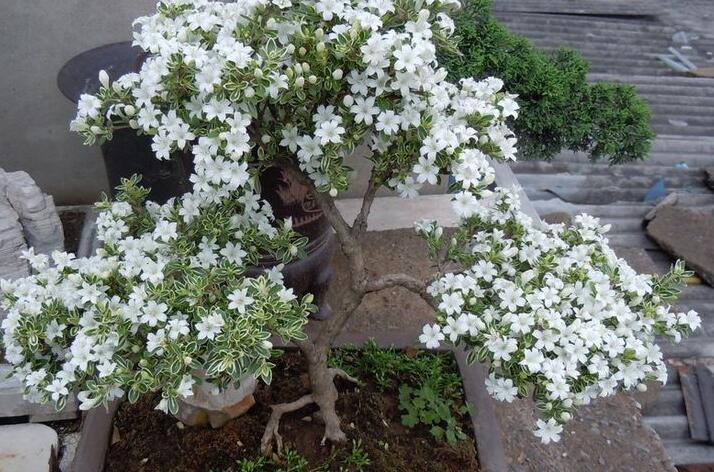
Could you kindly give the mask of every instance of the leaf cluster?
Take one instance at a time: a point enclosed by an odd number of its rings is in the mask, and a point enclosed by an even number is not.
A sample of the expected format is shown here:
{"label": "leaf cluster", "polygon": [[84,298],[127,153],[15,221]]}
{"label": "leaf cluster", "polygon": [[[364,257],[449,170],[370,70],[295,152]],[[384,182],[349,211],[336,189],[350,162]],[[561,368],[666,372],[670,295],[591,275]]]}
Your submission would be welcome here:
{"label": "leaf cluster", "polygon": [[490,12],[491,0],[466,0],[461,11],[454,18],[459,48],[457,53],[444,51],[438,61],[448,69],[450,81],[468,77],[500,77],[505,83],[505,88],[518,96],[519,118],[511,125],[519,140],[519,149],[525,158],[538,159],[550,159],[563,149],[587,152],[592,160],[607,158],[613,164],[645,159],[654,133],[650,126],[650,110],[645,101],[636,94],[634,87],[624,84],[602,83],[588,85],[586,76],[590,66],[577,51],[562,49],[550,53],[537,49],[526,38],[510,32]]}

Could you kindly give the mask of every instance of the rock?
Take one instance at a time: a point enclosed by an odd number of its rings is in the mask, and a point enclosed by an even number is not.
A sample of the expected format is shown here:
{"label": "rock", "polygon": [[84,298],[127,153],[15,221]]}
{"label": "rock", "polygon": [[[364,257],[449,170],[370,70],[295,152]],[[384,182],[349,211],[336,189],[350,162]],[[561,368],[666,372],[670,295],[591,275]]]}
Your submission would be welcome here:
{"label": "rock", "polygon": [[6,190],[8,183],[8,175],[0,169],[0,278],[14,279],[29,275],[29,267],[26,261],[18,258],[19,254],[23,251],[27,249],[22,227],[20,223],[18,215],[6,197]]}
{"label": "rock", "polygon": [[217,395],[213,395],[213,386],[207,383],[195,384],[193,390],[194,396],[179,399],[179,410],[176,416],[182,423],[188,426],[195,426],[209,424],[214,428],[219,428],[229,421],[247,412],[255,403],[253,393],[257,385],[257,380],[249,375],[241,379],[239,388],[230,387]]}
{"label": "rock", "polygon": [[706,174],[706,182],[709,187],[713,190],[714,190],[714,167],[709,167],[704,169]]}
{"label": "rock", "polygon": [[28,246],[33,247],[37,253],[49,254],[55,250],[62,250],[64,246],[64,239],[61,222],[52,197],[43,193],[27,172],[19,171],[10,173],[5,173],[7,180],[5,191],[6,198],[17,214]]}
{"label": "rock", "polygon": [[0,471],[14,472],[15,471],[30,472],[55,471],[57,465],[58,435],[51,427],[39,424],[20,424],[18,425],[8,425],[0,426]]}
{"label": "rock", "polygon": [[666,207],[659,210],[654,218],[646,228],[647,234],[664,250],[675,257],[683,259],[700,277],[710,285],[714,285],[714,218],[706,214],[673,207]]}
{"label": "rock", "polygon": [[672,193],[668,195],[659,203],[645,215],[644,220],[646,225],[650,221],[655,217],[657,212],[662,208],[670,206],[675,206],[677,203],[679,198],[677,193]]}
{"label": "rock", "polygon": [[543,221],[550,224],[561,224],[570,225],[572,221],[572,216],[566,212],[559,211],[557,212],[552,212],[542,216]]}

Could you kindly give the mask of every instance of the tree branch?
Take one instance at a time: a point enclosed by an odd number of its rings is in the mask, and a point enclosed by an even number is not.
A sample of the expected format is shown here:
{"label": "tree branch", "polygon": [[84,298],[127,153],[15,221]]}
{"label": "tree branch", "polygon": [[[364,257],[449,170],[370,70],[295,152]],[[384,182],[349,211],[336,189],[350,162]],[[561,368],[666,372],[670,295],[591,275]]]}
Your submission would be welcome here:
{"label": "tree branch", "polygon": [[427,292],[427,284],[420,280],[406,274],[400,273],[395,274],[388,274],[365,283],[365,293],[375,292],[395,287],[402,287],[418,295],[435,310],[438,310],[439,302]]}
{"label": "tree branch", "polygon": [[371,171],[370,177],[367,188],[364,194],[360,211],[354,221],[352,228],[353,236],[358,239],[363,235],[367,228],[368,224],[368,219],[372,204],[375,198],[377,192],[380,186],[378,172],[374,166]]}

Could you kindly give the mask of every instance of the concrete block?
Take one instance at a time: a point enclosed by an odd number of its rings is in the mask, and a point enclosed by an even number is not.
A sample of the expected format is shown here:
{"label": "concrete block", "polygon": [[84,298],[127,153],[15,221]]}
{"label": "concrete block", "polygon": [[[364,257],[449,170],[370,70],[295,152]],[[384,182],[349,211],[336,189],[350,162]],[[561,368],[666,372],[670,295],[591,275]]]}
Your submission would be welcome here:
{"label": "concrete block", "polygon": [[50,472],[56,469],[58,445],[58,437],[56,432],[48,426],[37,424],[21,424],[17,425],[8,425],[0,426],[0,472]]}

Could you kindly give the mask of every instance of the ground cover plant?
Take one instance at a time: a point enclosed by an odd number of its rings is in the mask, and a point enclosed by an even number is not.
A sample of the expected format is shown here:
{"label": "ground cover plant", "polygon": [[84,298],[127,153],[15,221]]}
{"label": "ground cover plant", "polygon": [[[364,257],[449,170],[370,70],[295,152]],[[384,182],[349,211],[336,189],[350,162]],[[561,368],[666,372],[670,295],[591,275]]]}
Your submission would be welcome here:
{"label": "ground cover plant", "polygon": [[[78,259],[68,253],[25,254],[34,275],[1,284],[7,318],[2,322],[4,354],[25,386],[28,399],[63,405],[73,391],[85,410],[125,396],[131,403],[150,392],[160,392],[157,408],[175,414],[180,397],[192,396],[195,383],[206,381],[219,391],[249,375],[271,383],[274,352],[269,337],[277,335],[301,348],[308,366],[310,393],[273,405],[260,446],[265,454],[282,449],[281,416],[315,403],[324,422],[323,442],[344,442],[347,438],[335,407],[338,397],[335,379],[357,380],[340,368],[327,365],[331,346],[366,294],[400,286],[416,293],[435,309],[435,323],[425,326],[419,340],[429,349],[447,342],[467,349],[469,360],[489,363],[488,391],[502,401],[532,395],[540,412],[534,431],[545,443],[558,439],[574,407],[625,388],[645,388],[646,381],[667,379],[657,335],[677,341],[701,323],[696,312],[676,313],[669,307],[686,272],[679,262],[664,276],[638,275],[607,246],[606,230],[593,218],[580,214],[571,226],[540,224],[521,212],[515,189],[497,187],[492,162],[515,160],[517,139],[506,124],[518,115],[518,104],[499,78],[449,80],[436,51],[455,50],[450,12],[459,6],[456,1],[390,0],[248,1],[225,3],[203,0],[160,1],[155,15],[136,20],[135,43],[150,54],[139,71],[112,81],[102,72],[98,94],[81,96],[72,128],[90,143],[106,142],[118,128],[128,128],[152,137],[156,159],[171,159],[179,150],[194,155],[193,191],[162,204],[147,201],[137,178],[125,181],[116,201],[101,201],[96,233],[102,246],[93,257]],[[314,308],[310,294],[299,297],[285,286],[277,268],[251,278],[244,271],[268,253],[288,264],[303,254],[306,241],[293,230],[290,219],[277,220],[257,189],[256,178],[266,165],[280,165],[314,191],[348,261],[350,283],[333,315],[309,338],[302,329]],[[445,174],[453,175],[452,209],[460,218],[460,228],[448,239],[437,221],[420,221],[415,226],[433,255],[434,277],[426,282],[400,272],[372,278],[365,266],[362,242],[377,189],[388,186],[407,198],[416,196],[422,183],[436,183]],[[349,186],[351,171],[344,161],[363,142],[370,148],[373,168],[360,211],[353,222],[346,222],[334,199]]]}
{"label": "ground cover plant", "polygon": [[532,159],[550,159],[563,149],[588,152],[592,160],[607,159],[613,164],[646,159],[654,134],[650,125],[650,112],[647,103],[638,96],[633,86],[625,84],[603,83],[588,84],[586,77],[590,65],[578,52],[562,48],[552,53],[542,51],[532,45],[525,37],[512,33],[491,14],[491,0],[466,0],[460,13],[454,17],[455,34],[458,38],[458,53],[446,51],[440,57],[440,63],[448,69],[450,79],[497,76],[504,81],[506,89],[518,95],[520,107],[519,119],[511,125],[519,140],[519,150],[524,157]]}

